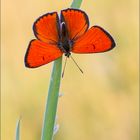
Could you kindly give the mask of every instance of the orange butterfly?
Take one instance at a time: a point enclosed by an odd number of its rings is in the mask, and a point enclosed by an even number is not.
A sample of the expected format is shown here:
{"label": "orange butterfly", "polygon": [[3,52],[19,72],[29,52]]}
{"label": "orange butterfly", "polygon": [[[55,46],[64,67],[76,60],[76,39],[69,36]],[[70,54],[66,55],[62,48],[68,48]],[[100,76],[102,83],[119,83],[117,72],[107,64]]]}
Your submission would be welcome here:
{"label": "orange butterfly", "polygon": [[76,53],[96,53],[108,51],[114,48],[115,47],[115,43],[113,39],[109,33],[102,28],[98,26],[93,26],[89,29],[88,30],[89,24],[89,20],[87,15],[84,11],[76,9],[72,9],[68,8],[69,9],[62,10],[59,19],[57,12],[48,13],[38,18],[35,22],[33,26],[33,30],[35,35],[37,39],[31,40],[25,56],[25,65],[30,68],[35,68],[41,66],[61,57],[63,53],[64,53],[67,58],[71,55],[71,52]]}

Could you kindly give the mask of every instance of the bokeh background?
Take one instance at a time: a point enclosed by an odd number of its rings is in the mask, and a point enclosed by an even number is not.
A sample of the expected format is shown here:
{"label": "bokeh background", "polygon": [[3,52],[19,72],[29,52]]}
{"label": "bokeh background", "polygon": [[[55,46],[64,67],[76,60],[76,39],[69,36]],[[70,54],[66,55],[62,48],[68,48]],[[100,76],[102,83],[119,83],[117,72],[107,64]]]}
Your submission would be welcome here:
{"label": "bokeh background", "polygon": [[[81,55],[73,54],[73,56],[84,72],[83,76],[71,60],[68,61],[64,78],[62,79],[60,92],[65,95],[59,99],[57,115],[58,119],[57,121],[60,126],[59,130],[55,137],[55,140],[138,140],[139,105],[138,82],[138,62],[139,50],[138,46],[139,42],[139,23],[138,18],[139,8],[139,4],[138,0],[100,0],[96,1],[90,0],[83,0],[81,7],[88,15],[90,20],[90,25],[99,25],[109,31],[116,41],[116,48],[109,52],[99,54]],[[72,1],[73,0],[50,1],[52,0],[11,0],[2,0],[1,27],[1,69],[2,75],[1,92],[1,140],[14,140],[15,135],[16,122],[21,115],[21,140],[40,140],[43,117],[52,66],[53,63],[46,65],[36,69],[27,69],[24,65],[24,57],[29,41],[34,38],[32,27],[33,23],[39,16],[52,11],[59,11],[69,7]]]}

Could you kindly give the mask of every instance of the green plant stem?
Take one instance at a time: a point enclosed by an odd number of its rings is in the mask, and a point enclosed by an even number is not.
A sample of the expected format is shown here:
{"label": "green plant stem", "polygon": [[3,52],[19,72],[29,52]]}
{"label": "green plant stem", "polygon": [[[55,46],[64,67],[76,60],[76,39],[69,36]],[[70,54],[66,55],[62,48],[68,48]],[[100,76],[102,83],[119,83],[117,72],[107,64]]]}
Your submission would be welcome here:
{"label": "green plant stem", "polygon": [[60,58],[54,61],[54,63],[51,77],[49,89],[48,93],[48,97],[47,101],[45,114],[44,119],[42,134],[42,140],[52,140],[53,135],[53,131],[54,127],[55,119],[57,109],[57,105],[59,94],[60,81],[61,77],[62,61],[62,57],[60,57]]}
{"label": "green plant stem", "polygon": [[[60,57],[60,58],[54,61],[54,63],[51,77],[50,84],[49,88],[47,101],[45,110],[44,119],[43,125],[42,134],[41,140],[52,140],[53,136],[53,132],[55,121],[56,113],[57,109],[57,105],[59,94],[59,90],[61,77],[62,65],[62,57]],[[73,0],[71,7],[74,8],[79,8],[81,4],[82,0]]]}
{"label": "green plant stem", "polygon": [[16,139],[14,140],[20,140],[20,118],[17,123],[16,130]]}
{"label": "green plant stem", "polygon": [[71,3],[71,8],[80,8],[82,1],[83,0],[73,0],[72,5]]}

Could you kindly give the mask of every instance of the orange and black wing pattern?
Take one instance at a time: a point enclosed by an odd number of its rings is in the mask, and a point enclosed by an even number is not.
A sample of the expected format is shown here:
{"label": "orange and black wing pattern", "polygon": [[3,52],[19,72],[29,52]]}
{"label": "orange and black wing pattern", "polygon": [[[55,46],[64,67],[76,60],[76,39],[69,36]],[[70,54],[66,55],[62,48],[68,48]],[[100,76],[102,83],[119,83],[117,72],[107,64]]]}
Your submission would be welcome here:
{"label": "orange and black wing pattern", "polygon": [[[30,68],[35,68],[41,66],[50,62],[62,56],[63,53],[67,53],[70,54],[70,52],[64,51],[66,49],[71,51],[74,53],[97,53],[109,51],[115,47],[115,43],[113,39],[109,33],[102,28],[98,26],[92,26],[88,31],[89,23],[88,17],[84,11],[77,9],[73,9],[67,8],[69,9],[62,10],[60,16],[60,22],[57,12],[48,13],[38,18],[35,22],[33,26],[33,30],[37,40],[32,40],[29,44],[25,57],[25,65]],[[62,36],[61,31],[62,33],[61,25],[64,21],[66,27],[66,31],[65,31],[67,36]],[[72,44],[66,43],[70,41]],[[65,42],[61,41],[65,39]],[[61,46],[59,45],[62,44]]]}
{"label": "orange and black wing pattern", "polygon": [[59,18],[57,12],[51,12],[53,13],[48,13],[42,16],[37,19],[33,26],[33,30],[35,35],[37,38],[38,39],[44,42],[58,42],[59,38]]}
{"label": "orange and black wing pattern", "polygon": [[28,48],[26,52],[25,59],[25,66],[29,68],[35,68],[41,66],[50,62],[58,58],[63,54],[61,50],[59,49],[57,45],[59,40],[59,23],[58,14],[55,12],[51,13],[49,13],[42,16],[37,19],[33,26],[33,30],[35,35],[37,39],[38,40],[32,40],[29,44]]}
{"label": "orange and black wing pattern", "polygon": [[76,9],[68,9],[70,8],[63,10],[61,12],[61,22],[65,22],[68,34],[70,40],[74,40],[81,36],[82,35],[86,32],[89,26],[89,22],[88,17],[84,11]]}
{"label": "orange and black wing pattern", "polygon": [[30,43],[25,56],[25,63],[26,67],[33,68],[35,68],[41,66],[50,62],[62,56],[63,53],[60,50],[57,46],[53,44],[49,44],[41,41],[39,40],[32,40]]}
{"label": "orange and black wing pattern", "polygon": [[115,47],[115,43],[113,39],[109,33],[102,28],[98,26],[94,26],[92,27],[83,35],[75,41],[73,46],[72,48],[72,52],[77,53],[96,53],[105,52],[110,50],[114,48]]}

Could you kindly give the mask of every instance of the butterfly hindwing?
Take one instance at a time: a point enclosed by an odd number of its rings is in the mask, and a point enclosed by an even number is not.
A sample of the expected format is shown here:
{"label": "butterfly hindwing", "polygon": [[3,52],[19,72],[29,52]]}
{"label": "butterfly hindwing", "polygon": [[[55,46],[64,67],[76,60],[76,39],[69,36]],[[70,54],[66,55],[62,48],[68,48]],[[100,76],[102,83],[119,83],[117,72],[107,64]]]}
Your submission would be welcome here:
{"label": "butterfly hindwing", "polygon": [[59,38],[59,18],[57,12],[51,12],[53,13],[48,13],[42,16],[37,19],[33,26],[33,30],[36,37],[40,40],[44,42],[58,42]]}
{"label": "butterfly hindwing", "polygon": [[76,39],[82,35],[86,32],[89,26],[89,22],[88,17],[84,11],[76,9],[65,9],[67,10],[62,10],[61,13],[61,22],[65,22],[67,30],[69,37],[70,40],[74,40]]}
{"label": "butterfly hindwing", "polygon": [[45,43],[39,40],[32,40],[30,43],[25,56],[25,63],[26,67],[33,68],[35,68],[41,66],[50,62],[60,57],[61,55],[62,57],[62,52],[60,50],[56,45],[50,44]]}
{"label": "butterfly hindwing", "polygon": [[98,53],[108,51],[114,48],[115,47],[115,43],[113,39],[109,33],[102,28],[98,26],[94,26],[90,28],[86,33],[76,40],[73,46],[72,51],[72,52],[77,53]]}

